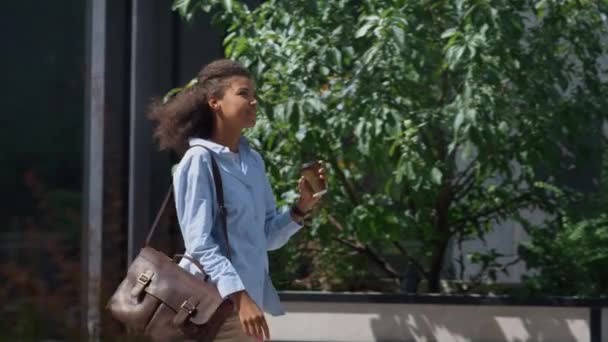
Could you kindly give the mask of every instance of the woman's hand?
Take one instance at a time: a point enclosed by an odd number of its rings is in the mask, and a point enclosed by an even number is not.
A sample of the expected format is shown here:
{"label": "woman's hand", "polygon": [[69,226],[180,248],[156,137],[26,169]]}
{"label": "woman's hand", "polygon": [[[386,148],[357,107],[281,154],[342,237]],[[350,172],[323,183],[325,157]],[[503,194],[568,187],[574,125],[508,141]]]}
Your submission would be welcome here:
{"label": "woman's hand", "polygon": [[245,291],[241,291],[230,295],[230,297],[236,306],[241,324],[244,331],[248,336],[254,337],[259,340],[270,339],[268,326],[263,312]]}
{"label": "woman's hand", "polygon": [[[299,210],[303,212],[308,212],[318,203],[322,196],[314,197],[313,198],[314,192],[310,185],[302,175],[298,182],[298,188],[300,195],[300,197],[296,203]],[[326,171],[324,167],[320,167],[318,171],[318,176],[325,188],[327,188]],[[319,163],[324,164],[320,160]]]}

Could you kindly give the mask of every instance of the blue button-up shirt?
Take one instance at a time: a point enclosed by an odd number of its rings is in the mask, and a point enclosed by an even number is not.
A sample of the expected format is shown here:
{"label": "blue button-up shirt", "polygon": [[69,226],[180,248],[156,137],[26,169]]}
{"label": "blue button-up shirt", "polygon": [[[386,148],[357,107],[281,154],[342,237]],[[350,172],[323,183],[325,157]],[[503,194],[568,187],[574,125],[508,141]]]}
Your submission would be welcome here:
{"label": "blue button-up shirt", "polygon": [[[226,248],[213,180],[209,151],[202,147],[191,147],[185,154],[175,169],[173,176],[174,190],[177,214],[186,249],[186,254],[200,261],[205,271],[218,288],[220,295],[224,297],[241,290],[245,290],[261,309],[273,315],[279,315],[284,313],[277,294],[271,282],[269,274],[267,251],[279,248],[285,244],[292,235],[300,229],[301,225],[292,220],[289,210],[278,211],[261,156],[249,146],[246,138],[242,137],[239,144],[238,158],[226,147],[204,139],[194,138],[190,139],[190,145],[204,145],[213,152],[221,173],[224,190],[224,199],[227,210],[227,227],[232,255],[230,261],[226,256]],[[203,277],[199,269],[188,260],[182,259],[179,265],[191,273]]]}

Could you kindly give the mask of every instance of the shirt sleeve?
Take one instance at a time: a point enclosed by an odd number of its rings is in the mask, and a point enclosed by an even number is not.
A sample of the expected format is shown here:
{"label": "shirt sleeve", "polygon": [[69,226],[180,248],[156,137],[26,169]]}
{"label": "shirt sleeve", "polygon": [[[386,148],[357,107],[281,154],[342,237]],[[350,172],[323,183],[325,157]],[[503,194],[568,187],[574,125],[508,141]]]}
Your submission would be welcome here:
{"label": "shirt sleeve", "polygon": [[266,212],[265,215],[265,232],[267,244],[267,250],[274,250],[279,248],[286,244],[291,236],[297,232],[302,226],[302,225],[292,219],[289,209],[278,210],[276,207],[276,203],[274,195],[264,167],[264,192]]}
{"label": "shirt sleeve", "polygon": [[245,289],[241,279],[229,259],[222,254],[219,246],[211,234],[213,226],[213,203],[215,194],[212,185],[212,179],[206,158],[199,154],[184,158],[182,167],[174,174],[174,186],[177,214],[186,249],[186,253],[193,258],[199,260],[204,270],[213,282],[217,284],[218,291],[223,298],[231,294]]}

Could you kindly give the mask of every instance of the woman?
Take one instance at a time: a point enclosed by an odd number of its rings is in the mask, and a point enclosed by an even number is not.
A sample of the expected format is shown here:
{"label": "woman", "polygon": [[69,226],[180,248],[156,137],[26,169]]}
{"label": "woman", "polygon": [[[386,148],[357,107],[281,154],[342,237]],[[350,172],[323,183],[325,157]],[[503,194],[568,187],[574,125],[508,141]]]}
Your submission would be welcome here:
{"label": "woman", "polygon": [[[155,133],[161,148],[185,152],[173,175],[177,214],[188,255],[200,261],[206,272],[217,286],[221,296],[232,300],[235,305],[235,314],[225,322],[217,336],[215,341],[245,341],[269,339],[269,329],[262,312],[278,315],[283,313],[278,296],[269,278],[267,251],[279,248],[302,227],[302,220],[318,201],[303,178],[298,181],[299,198],[287,212],[277,212],[275,201],[265,170],[264,160],[249,145],[242,133],[244,129],[253,127],[256,122],[256,101],[254,84],[248,71],[239,63],[228,60],[217,60],[205,66],[192,84],[165,103],[156,103],[149,116],[158,123]],[[218,212],[211,167],[210,152],[214,156],[219,166],[223,182],[231,259],[226,258],[226,243],[222,234],[221,220],[217,219]],[[193,274],[200,275],[200,271],[186,259],[179,264]],[[325,170],[321,168],[318,177],[325,182]]]}

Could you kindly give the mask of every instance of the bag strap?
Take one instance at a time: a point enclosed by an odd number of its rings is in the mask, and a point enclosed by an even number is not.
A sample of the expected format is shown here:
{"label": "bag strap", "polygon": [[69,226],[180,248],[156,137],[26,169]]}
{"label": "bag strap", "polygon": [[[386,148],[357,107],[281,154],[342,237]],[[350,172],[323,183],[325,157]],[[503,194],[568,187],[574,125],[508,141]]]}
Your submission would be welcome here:
{"label": "bag strap", "polygon": [[[219,213],[221,217],[223,234],[226,243],[228,260],[231,260],[231,253],[227,229],[227,210],[224,203],[224,196],[222,178],[216,161],[211,150],[203,145],[193,145],[190,147],[199,146],[208,150],[211,159],[213,178],[216,190],[216,195],[218,203]],[[173,185],[170,185],[169,189],[166,194],[162,204],[157,214],[145,241],[145,246],[149,245],[152,237],[157,228],[161,218],[164,214],[168,206],[169,201],[173,196]]]}
{"label": "bag strap", "polygon": [[159,210],[152,225],[144,243],[144,247],[148,246],[150,243],[152,237],[159,223],[161,218],[164,214],[168,206],[168,203],[173,196],[173,186],[171,183]]}

